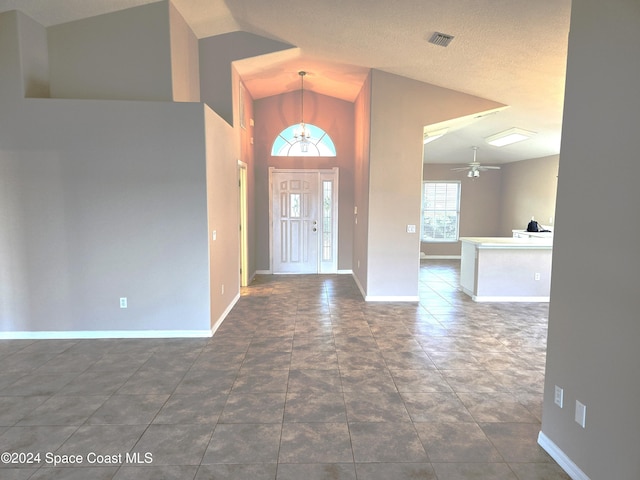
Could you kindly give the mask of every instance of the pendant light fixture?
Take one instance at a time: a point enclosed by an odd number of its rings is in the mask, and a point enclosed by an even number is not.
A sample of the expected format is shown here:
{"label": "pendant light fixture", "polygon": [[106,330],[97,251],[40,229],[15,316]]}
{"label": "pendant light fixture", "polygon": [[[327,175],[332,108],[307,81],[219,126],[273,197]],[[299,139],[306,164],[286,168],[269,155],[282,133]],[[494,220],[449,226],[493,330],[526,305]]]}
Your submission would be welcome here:
{"label": "pendant light fixture", "polygon": [[309,140],[311,136],[309,128],[305,125],[304,118],[304,77],[307,73],[304,71],[299,71],[298,73],[301,79],[301,119],[299,127],[294,131],[294,139],[300,142],[301,152],[308,152],[308,148]]}

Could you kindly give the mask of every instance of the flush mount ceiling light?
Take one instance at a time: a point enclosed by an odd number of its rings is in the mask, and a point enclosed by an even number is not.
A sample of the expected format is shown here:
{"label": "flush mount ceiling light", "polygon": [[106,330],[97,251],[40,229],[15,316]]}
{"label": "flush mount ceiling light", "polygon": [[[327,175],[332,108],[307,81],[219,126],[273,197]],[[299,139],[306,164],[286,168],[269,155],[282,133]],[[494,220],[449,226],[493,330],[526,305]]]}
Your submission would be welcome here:
{"label": "flush mount ceiling light", "polygon": [[305,125],[304,120],[304,77],[307,73],[304,71],[299,71],[298,73],[301,79],[301,120],[298,128],[294,132],[294,136],[295,140],[300,141],[301,152],[308,152],[308,147],[309,139],[311,135],[309,128]]}
{"label": "flush mount ceiling light", "polygon": [[447,133],[448,132],[447,128],[439,130],[430,132],[424,132],[423,143],[425,145],[441,137]]}
{"label": "flush mount ceiling light", "polygon": [[489,145],[500,147],[508,145],[528,139],[534,136],[537,133],[514,127],[505,131],[501,132],[485,138],[485,140]]}

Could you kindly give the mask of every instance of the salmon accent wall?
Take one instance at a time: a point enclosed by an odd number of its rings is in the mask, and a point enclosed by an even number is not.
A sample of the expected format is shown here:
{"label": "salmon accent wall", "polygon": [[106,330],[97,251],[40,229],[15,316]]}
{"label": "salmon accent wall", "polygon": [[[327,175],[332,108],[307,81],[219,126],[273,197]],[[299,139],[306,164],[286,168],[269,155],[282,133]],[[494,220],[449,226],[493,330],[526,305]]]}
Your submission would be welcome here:
{"label": "salmon accent wall", "polygon": [[333,139],[337,153],[336,157],[271,157],[271,150],[274,139],[284,128],[300,121],[300,91],[296,92],[264,98],[254,102],[255,125],[254,130],[255,181],[256,232],[256,270],[270,270],[269,249],[269,196],[268,167],[299,169],[326,169],[339,167],[339,207],[338,270],[352,270],[354,188],[354,104],[310,91],[304,91],[304,121],[322,128]]}

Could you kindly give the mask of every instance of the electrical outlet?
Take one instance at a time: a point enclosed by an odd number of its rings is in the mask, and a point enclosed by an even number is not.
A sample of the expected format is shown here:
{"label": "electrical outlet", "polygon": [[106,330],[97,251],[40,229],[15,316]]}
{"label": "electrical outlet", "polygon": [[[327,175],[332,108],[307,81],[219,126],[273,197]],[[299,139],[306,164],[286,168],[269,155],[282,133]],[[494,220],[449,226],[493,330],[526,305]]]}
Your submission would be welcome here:
{"label": "electrical outlet", "polygon": [[555,386],[554,403],[561,408],[563,408],[563,389],[557,385]]}
{"label": "electrical outlet", "polygon": [[538,272],[537,271],[534,275],[534,279],[535,281],[539,281],[541,278],[541,274]]}
{"label": "electrical outlet", "polygon": [[586,424],[586,406],[577,400],[576,399],[575,415],[574,420],[583,428],[585,428]]}
{"label": "electrical outlet", "polygon": [[121,309],[125,309],[128,308],[128,301],[127,297],[121,297],[119,300]]}
{"label": "electrical outlet", "polygon": [[218,231],[214,230],[212,232],[212,240],[215,241],[217,240],[217,232]]}

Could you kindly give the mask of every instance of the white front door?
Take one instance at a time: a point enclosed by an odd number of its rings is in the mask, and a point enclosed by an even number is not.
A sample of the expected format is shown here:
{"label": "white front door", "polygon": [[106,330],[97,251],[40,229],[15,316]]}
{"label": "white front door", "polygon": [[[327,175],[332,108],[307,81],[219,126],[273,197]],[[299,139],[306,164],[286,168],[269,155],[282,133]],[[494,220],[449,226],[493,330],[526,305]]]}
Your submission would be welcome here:
{"label": "white front door", "polygon": [[272,252],[272,272],[278,273],[312,274],[322,272],[335,271],[337,267],[337,206],[337,169],[332,171],[300,171],[270,169],[271,176]]}

